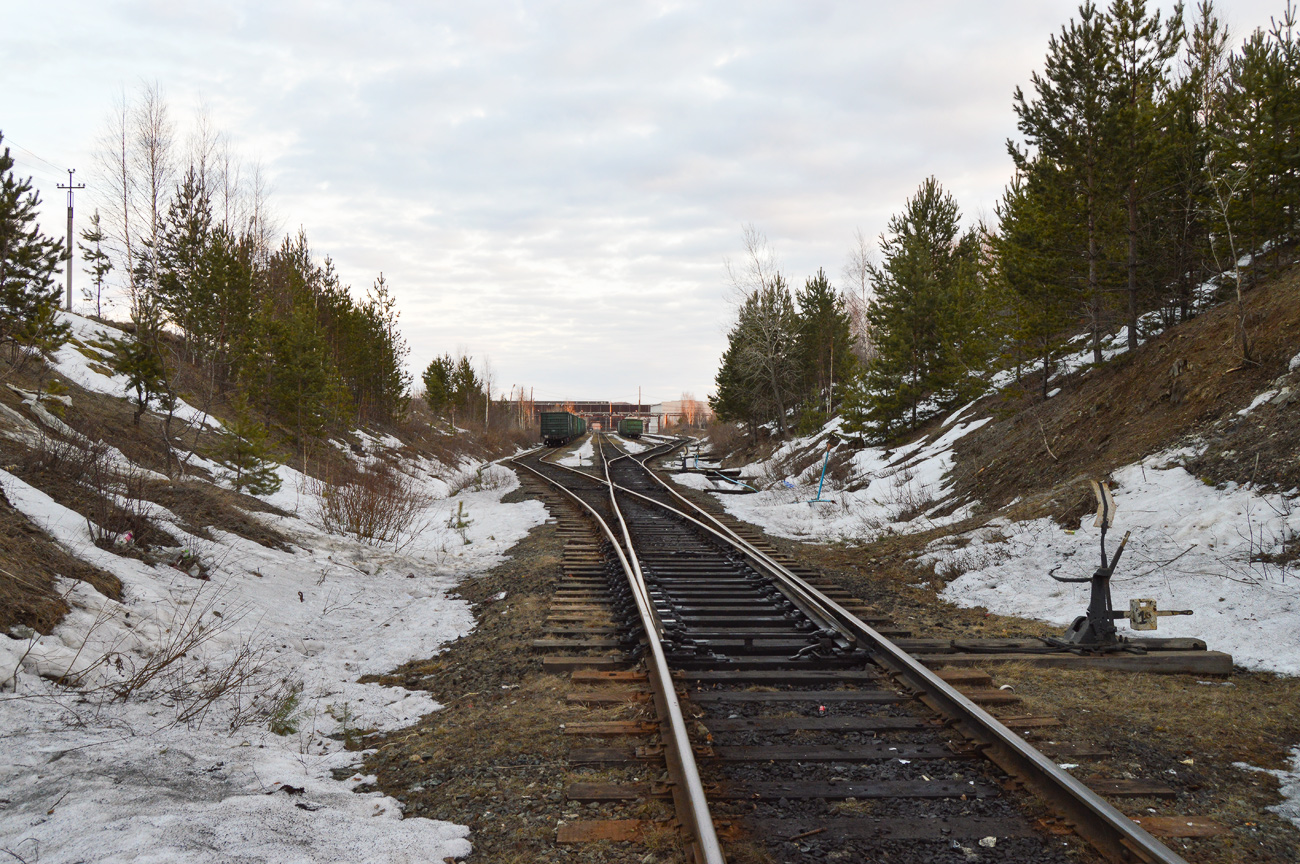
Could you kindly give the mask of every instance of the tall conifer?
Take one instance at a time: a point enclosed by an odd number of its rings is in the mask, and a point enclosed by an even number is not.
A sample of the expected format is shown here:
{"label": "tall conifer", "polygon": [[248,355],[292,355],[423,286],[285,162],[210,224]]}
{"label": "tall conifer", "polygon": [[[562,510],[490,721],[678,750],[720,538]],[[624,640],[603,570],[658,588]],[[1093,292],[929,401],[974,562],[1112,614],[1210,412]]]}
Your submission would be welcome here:
{"label": "tall conifer", "polygon": [[1011,142],[1007,144],[1018,171],[1025,173],[1041,168],[1047,169],[1041,179],[1062,185],[1060,193],[1038,199],[1048,206],[1040,216],[1084,225],[1075,254],[1085,263],[1084,287],[1095,362],[1102,361],[1101,337],[1108,324],[1105,295],[1107,254],[1114,232],[1114,210],[1117,194],[1113,180],[1114,162],[1114,114],[1112,101],[1116,90],[1116,64],[1113,43],[1108,37],[1105,17],[1090,0],[1079,7],[1078,20],[1073,19],[1050,42],[1043,75],[1031,75],[1035,95],[1031,100],[1017,87],[1013,98],[1019,129],[1032,149],[1026,152]]}

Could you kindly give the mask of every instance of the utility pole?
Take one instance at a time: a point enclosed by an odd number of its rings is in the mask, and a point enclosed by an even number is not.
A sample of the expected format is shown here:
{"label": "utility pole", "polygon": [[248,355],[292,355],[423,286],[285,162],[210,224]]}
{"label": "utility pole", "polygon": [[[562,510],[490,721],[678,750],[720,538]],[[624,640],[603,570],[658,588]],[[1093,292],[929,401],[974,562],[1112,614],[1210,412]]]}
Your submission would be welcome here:
{"label": "utility pole", "polygon": [[74,194],[76,189],[85,189],[85,184],[74,184],[72,179],[76,169],[68,169],[69,181],[67,185],[59,184],[56,188],[68,190],[67,225],[67,233],[66,246],[67,254],[66,285],[66,310],[72,312],[73,235],[74,225]]}

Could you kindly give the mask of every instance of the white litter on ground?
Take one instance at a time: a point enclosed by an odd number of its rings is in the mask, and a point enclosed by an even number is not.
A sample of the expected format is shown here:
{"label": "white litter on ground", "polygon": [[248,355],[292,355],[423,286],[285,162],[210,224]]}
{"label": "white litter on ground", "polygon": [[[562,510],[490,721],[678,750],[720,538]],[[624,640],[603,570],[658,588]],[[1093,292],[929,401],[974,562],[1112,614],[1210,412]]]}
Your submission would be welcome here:
{"label": "white litter on ground", "polygon": [[[424,862],[469,854],[468,828],[426,818],[401,819],[401,804],[378,792],[355,794],[355,786],[372,780],[354,772],[363,754],[344,750],[343,740],[358,730],[402,728],[438,706],[427,693],[358,682],[357,678],[429,656],[473,627],[467,604],[447,594],[460,579],[492,566],[547,514],[539,501],[503,505],[500,498],[518,485],[512,471],[494,465],[483,469],[490,481],[429,505],[425,528],[400,551],[325,533],[312,524],[310,502],[297,472],[282,467],[285,487],[270,499],[298,515],[261,518],[289,538],[294,548],[283,552],[213,529],[214,541],[187,534],[161,507],[153,515],[207,566],[207,582],[165,563],[152,565],[93,546],[85,519],[8,472],[0,471],[0,484],[9,501],[74,555],[113,573],[124,583],[121,604],[76,581],[63,584],[71,611],[50,636],[16,633],[0,640],[0,798],[0,846],[27,861],[178,862]],[[187,632],[204,638],[124,702],[111,697]],[[224,673],[255,672],[244,688],[233,686],[205,709],[196,694]],[[252,710],[254,697],[277,707],[275,735],[265,715]],[[62,674],[82,677],[80,691],[47,681]],[[427,482],[431,497],[448,488]]]}

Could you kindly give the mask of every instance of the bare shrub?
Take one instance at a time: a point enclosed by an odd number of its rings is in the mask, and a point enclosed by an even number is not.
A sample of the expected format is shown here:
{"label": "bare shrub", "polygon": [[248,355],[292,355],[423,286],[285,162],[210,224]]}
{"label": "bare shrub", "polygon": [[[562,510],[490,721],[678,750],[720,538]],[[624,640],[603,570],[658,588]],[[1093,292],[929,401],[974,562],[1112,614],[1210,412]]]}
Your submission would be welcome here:
{"label": "bare shrub", "polygon": [[911,521],[929,509],[934,503],[932,491],[928,485],[916,482],[916,473],[913,466],[903,466],[889,477],[889,492],[886,498],[895,510],[894,520],[901,522]]}
{"label": "bare shrub", "polygon": [[375,545],[390,543],[398,545],[413,535],[433,498],[420,489],[414,478],[376,459],[365,466],[365,470],[347,469],[344,477],[310,478],[306,491],[316,501],[320,526],[330,533],[350,536]]}
{"label": "bare shrub", "polygon": [[167,681],[167,691],[175,691],[184,685],[188,676],[182,671],[179,676],[172,674],[174,667],[184,666],[182,661],[199,655],[202,648],[238,621],[240,615],[221,613],[215,608],[221,596],[220,592],[208,592],[205,597],[201,587],[193,601],[185,606],[185,610],[164,629],[158,642],[138,664],[126,655],[105,654],[105,658],[113,663],[122,675],[122,679],[107,686],[114,699],[124,701],[162,681]]}
{"label": "bare shrub", "polygon": [[227,726],[233,730],[254,721],[270,716],[281,699],[282,682],[267,682],[267,672],[271,657],[266,645],[251,635],[242,640],[233,652],[220,662],[209,662],[195,665],[185,664],[173,668],[168,692],[177,704],[177,721],[197,726],[202,724],[210,709],[219,701],[224,700],[229,710]]}
{"label": "bare shrub", "polygon": [[710,423],[707,434],[707,438],[712,453],[720,458],[724,459],[744,447],[747,443],[747,436],[742,425],[735,423],[714,420]]}
{"label": "bare shrub", "polygon": [[25,474],[47,474],[82,487],[90,494],[77,496],[69,505],[85,515],[92,540],[101,548],[112,548],[129,535],[138,543],[159,542],[166,545],[174,541],[149,521],[146,487],[149,482],[149,472],[119,458],[113,449],[103,442],[82,437],[70,439],[41,430],[23,456],[22,468]]}
{"label": "bare shrub", "polygon": [[[152,628],[111,631],[107,638],[98,637],[122,607],[112,603],[102,603],[62,674],[41,673],[61,685],[80,689],[79,703],[90,703],[96,712],[113,702],[162,698],[175,710],[175,721],[199,729],[215,705],[222,703],[225,722],[232,730],[269,717],[282,697],[285,683],[269,674],[274,656],[263,638],[255,632],[244,635],[223,652],[213,650],[244,616],[248,609],[217,609],[226,593],[201,587],[186,600],[173,601],[165,607],[172,613],[169,625],[160,620],[151,641],[124,649],[134,633],[146,632]],[[79,722],[86,722],[79,712],[73,712]]]}
{"label": "bare shrub", "polygon": [[449,497],[467,490],[478,491],[499,489],[505,487],[510,481],[510,473],[505,469],[491,463],[484,463],[477,466],[474,471],[456,474],[449,482]]}
{"label": "bare shrub", "polygon": [[109,448],[102,442],[95,442],[70,440],[40,428],[29,440],[30,447],[23,451],[19,464],[24,474],[44,472],[56,473],[74,482],[80,482],[93,464],[106,456]]}
{"label": "bare shrub", "polygon": [[87,464],[82,481],[93,493],[86,502],[88,508],[87,523],[94,542],[101,547],[109,548],[129,538],[144,543],[152,528],[146,516],[149,505],[145,489],[149,478],[144,471],[133,465],[118,466],[106,450]]}

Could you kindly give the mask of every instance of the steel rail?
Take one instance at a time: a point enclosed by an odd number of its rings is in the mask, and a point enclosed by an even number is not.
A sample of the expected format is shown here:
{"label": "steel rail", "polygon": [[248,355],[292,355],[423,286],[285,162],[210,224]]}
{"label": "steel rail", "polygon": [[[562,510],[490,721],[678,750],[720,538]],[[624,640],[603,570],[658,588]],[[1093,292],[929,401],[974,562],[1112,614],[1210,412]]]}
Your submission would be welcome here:
{"label": "steel rail", "polygon": [[716,529],[663,502],[626,487],[619,490],[678,514],[732,545],[796,593],[838,621],[839,629],[869,649],[874,659],[923,699],[932,709],[946,717],[992,761],[1064,815],[1080,835],[1111,861],[1156,864],[1188,864],[1184,859],[992,716],[874,629],[743,538],[667,484],[640,460],[632,458],[674,498],[709,521]]}
{"label": "steel rail", "polygon": [[[667,763],[674,782],[672,791],[678,815],[685,818],[697,852],[693,859],[700,864],[725,864],[725,858],[715,829],[675,686],[660,640],[656,613],[649,597],[622,514],[613,498],[615,485],[608,481],[611,503],[627,543],[627,555],[607,522],[590,504],[558,482],[518,460],[535,450],[509,460],[561,491],[588,512],[612,545],[633,591],[642,625],[647,637],[650,661],[649,677],[659,715],[669,722],[669,734],[665,735]],[[580,472],[575,472],[601,483],[600,478]]]}

